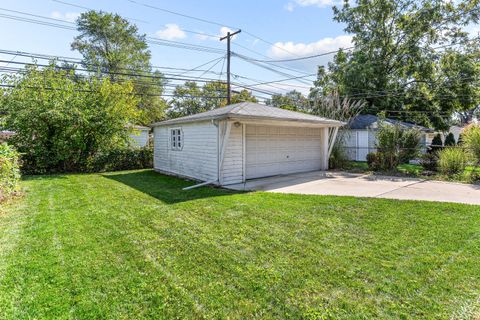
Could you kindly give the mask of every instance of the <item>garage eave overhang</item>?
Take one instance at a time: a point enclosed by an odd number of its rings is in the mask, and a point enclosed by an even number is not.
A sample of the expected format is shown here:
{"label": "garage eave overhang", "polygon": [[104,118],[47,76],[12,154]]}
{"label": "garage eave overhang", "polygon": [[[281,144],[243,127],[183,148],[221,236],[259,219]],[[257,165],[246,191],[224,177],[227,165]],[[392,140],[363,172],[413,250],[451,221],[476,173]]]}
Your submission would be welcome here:
{"label": "garage eave overhang", "polygon": [[334,120],[330,120],[290,119],[286,118],[266,117],[245,116],[239,115],[224,115],[217,117],[210,117],[191,119],[186,119],[177,121],[174,119],[156,123],[152,125],[152,127],[159,126],[163,126],[178,125],[186,123],[200,122],[205,121],[213,121],[211,120],[219,121],[223,120],[236,121],[244,123],[271,125],[298,126],[321,127],[341,127],[347,124],[344,122]]}
{"label": "garage eave overhang", "polygon": [[251,124],[277,125],[288,126],[299,126],[306,127],[304,126],[313,127],[340,127],[346,125],[346,123],[338,121],[332,120],[316,120],[294,119],[284,119],[271,117],[257,117],[241,116],[236,115],[224,118],[231,121],[237,121],[242,123]]}

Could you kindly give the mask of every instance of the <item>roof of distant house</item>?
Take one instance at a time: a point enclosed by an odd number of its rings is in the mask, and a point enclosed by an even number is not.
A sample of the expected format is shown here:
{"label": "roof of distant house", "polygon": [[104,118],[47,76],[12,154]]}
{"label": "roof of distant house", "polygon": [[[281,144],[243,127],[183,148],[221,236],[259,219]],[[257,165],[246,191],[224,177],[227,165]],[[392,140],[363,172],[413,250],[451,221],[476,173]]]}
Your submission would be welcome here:
{"label": "roof of distant house", "polygon": [[399,125],[406,128],[414,128],[420,130],[424,132],[434,132],[434,130],[429,128],[411,123],[401,121],[388,118],[381,118],[375,115],[358,115],[349,122],[348,127],[355,130],[370,129],[375,129],[377,124],[381,121],[385,122],[392,125]]}
{"label": "roof of distant house", "polygon": [[206,120],[216,120],[232,118],[239,119],[291,121],[300,122],[316,123],[334,126],[343,126],[345,123],[338,121],[304,113],[287,110],[279,108],[251,102],[244,102],[230,105],[205,112],[183,117],[160,122],[154,124],[151,126],[167,125]]}

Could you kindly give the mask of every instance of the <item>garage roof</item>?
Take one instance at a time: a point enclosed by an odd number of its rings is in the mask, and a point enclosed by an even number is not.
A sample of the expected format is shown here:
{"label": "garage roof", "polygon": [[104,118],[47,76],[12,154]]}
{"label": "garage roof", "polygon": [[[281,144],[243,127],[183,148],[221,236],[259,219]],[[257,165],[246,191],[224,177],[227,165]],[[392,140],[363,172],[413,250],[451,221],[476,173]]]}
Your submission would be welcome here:
{"label": "garage roof", "polygon": [[288,110],[283,109],[251,102],[243,102],[222,107],[209,111],[197,114],[174,119],[160,122],[153,124],[153,126],[158,126],[185,123],[190,122],[207,120],[234,119],[263,120],[286,121],[291,121],[303,123],[315,123],[333,126],[343,126],[345,123],[338,121],[312,115]]}

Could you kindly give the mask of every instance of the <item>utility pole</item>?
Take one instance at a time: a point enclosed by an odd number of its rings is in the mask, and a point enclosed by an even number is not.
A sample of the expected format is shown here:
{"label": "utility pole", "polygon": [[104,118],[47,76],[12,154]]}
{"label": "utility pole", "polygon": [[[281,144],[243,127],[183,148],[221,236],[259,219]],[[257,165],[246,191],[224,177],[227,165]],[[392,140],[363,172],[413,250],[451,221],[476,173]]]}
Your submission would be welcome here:
{"label": "utility pole", "polygon": [[231,38],[237,34],[238,34],[242,31],[240,30],[237,31],[233,33],[228,32],[226,36],[220,38],[220,41],[227,39],[227,105],[231,104],[231,92],[230,73],[230,69],[231,49]]}

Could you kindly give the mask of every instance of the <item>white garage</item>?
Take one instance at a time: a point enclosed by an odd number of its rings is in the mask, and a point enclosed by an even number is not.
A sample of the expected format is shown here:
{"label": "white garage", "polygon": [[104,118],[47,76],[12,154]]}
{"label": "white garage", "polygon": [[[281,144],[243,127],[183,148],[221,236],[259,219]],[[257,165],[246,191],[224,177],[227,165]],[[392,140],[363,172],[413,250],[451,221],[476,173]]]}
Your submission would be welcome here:
{"label": "white garage", "polygon": [[245,180],[277,175],[328,169],[329,153],[339,127],[343,125],[342,122],[254,103],[245,102],[190,116],[165,121],[154,124],[154,169],[160,172],[191,178],[218,185],[227,185],[245,182]]}

